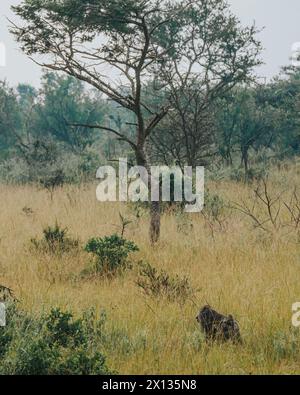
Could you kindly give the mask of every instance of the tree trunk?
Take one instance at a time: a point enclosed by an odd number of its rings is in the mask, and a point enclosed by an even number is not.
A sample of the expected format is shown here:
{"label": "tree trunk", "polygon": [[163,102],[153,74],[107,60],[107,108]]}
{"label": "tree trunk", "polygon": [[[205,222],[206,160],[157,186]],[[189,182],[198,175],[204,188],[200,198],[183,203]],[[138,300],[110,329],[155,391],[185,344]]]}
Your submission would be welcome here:
{"label": "tree trunk", "polygon": [[245,176],[245,180],[249,179],[248,178],[249,171],[248,162],[248,148],[246,147],[247,148],[243,148],[242,153],[242,162],[244,165]]}
{"label": "tree trunk", "polygon": [[161,220],[160,222],[161,217],[160,212],[160,201],[156,202],[151,202],[151,166],[149,156],[145,154],[145,148],[143,147],[136,151],[136,156],[137,164],[146,168],[149,176],[148,180],[148,184],[150,204],[150,220],[149,235],[151,244],[153,245],[159,241],[160,235],[160,226]]}
{"label": "tree trunk", "polygon": [[150,202],[150,227],[149,232],[150,240],[152,245],[158,242],[160,237],[160,202]]}
{"label": "tree trunk", "polygon": [[227,146],[226,153],[226,164],[228,167],[233,165],[232,157],[230,148],[228,147]]}

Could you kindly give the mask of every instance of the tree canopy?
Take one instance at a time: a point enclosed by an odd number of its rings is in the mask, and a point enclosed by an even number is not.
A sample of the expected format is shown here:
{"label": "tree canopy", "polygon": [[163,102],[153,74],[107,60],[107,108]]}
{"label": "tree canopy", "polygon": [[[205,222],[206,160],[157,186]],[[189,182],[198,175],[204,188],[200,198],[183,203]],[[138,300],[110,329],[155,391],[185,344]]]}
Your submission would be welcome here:
{"label": "tree canopy", "polygon": [[[12,27],[12,31],[24,52],[42,66],[55,71],[62,71],[91,85],[109,98],[134,114],[135,136],[129,137],[127,128],[116,128],[98,124],[89,125],[89,127],[106,130],[129,144],[134,151],[137,163],[150,169],[150,155],[147,151],[150,135],[174,106],[177,97],[182,96],[184,91],[196,84],[201,93],[202,108],[207,108],[210,104],[221,92],[230,90],[238,83],[249,79],[254,67],[260,64],[259,54],[261,49],[260,43],[256,37],[258,31],[255,26],[242,27],[239,21],[231,12],[228,3],[224,0],[183,0],[179,1],[157,0],[25,0],[19,5],[12,8],[21,19],[21,25]],[[159,202],[151,202],[151,213],[150,236],[153,242],[158,241],[160,225]],[[160,100],[149,100],[149,92],[154,92],[165,91]]]}

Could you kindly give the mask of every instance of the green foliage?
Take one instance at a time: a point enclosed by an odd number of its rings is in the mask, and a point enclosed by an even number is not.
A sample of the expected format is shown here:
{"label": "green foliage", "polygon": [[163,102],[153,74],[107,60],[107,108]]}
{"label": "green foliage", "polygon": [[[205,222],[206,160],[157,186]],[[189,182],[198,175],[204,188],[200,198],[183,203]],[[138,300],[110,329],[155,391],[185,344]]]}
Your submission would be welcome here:
{"label": "green foliage", "polygon": [[[260,44],[256,38],[256,27],[241,27],[225,1],[211,0],[154,4],[150,2],[127,0],[101,1],[95,0],[83,3],[79,0],[48,2],[37,0],[23,0],[14,10],[23,22],[20,28],[13,25],[12,29],[23,51],[32,56],[37,53],[50,54],[49,61],[55,63],[59,56],[52,56],[59,47],[69,55],[64,58],[72,63],[73,77],[51,72],[44,72],[39,92],[29,85],[21,84],[14,90],[4,82],[0,83],[0,180],[19,182],[36,182],[51,191],[63,183],[90,180],[99,164],[99,151],[101,162],[123,155],[128,156],[129,148],[126,139],[136,142],[136,110],[134,106],[136,97],[141,97],[140,108],[150,109],[141,113],[145,125],[157,125],[149,133],[152,151],[151,158],[159,164],[204,165],[216,164],[220,158],[224,163],[238,170],[237,178],[248,181],[256,177],[256,163],[265,165],[266,160],[257,156],[269,149],[271,157],[280,160],[300,153],[299,121],[300,107],[300,68],[285,69],[284,74],[263,85],[250,85],[247,80],[252,67],[259,64]],[[90,53],[91,60],[100,56],[102,60],[119,71],[118,62],[130,62],[128,70],[135,70],[136,62],[143,52],[144,32],[142,28],[144,21],[151,32],[149,52],[145,55],[143,73],[148,78],[141,78],[141,95],[131,89],[134,84],[111,89],[105,77],[102,84],[102,70],[87,68],[86,57],[73,59],[66,30],[71,34],[75,51],[78,42],[80,52],[82,43],[98,42],[99,47]],[[182,59],[193,59],[194,65],[201,64],[202,73],[191,74],[184,85],[174,69],[174,58],[179,65]],[[101,125],[112,128],[126,138],[120,141],[109,134],[102,133],[87,124]],[[207,41],[204,50],[194,53],[188,42],[201,43],[204,36]],[[64,65],[61,61],[56,66],[63,71],[70,70],[70,65]],[[173,111],[163,117],[164,111],[170,104]],[[176,76],[169,82],[163,80],[167,74]],[[86,90],[83,81],[90,83],[92,90]],[[108,102],[102,97],[103,92],[113,100]],[[99,35],[105,36],[108,40],[96,40]],[[157,92],[160,86],[168,87]],[[132,60],[127,58],[130,51]]]}
{"label": "green foliage", "polygon": [[55,254],[67,253],[78,249],[79,244],[78,240],[73,239],[67,236],[68,231],[66,228],[62,228],[56,223],[53,227],[49,226],[44,229],[43,232],[44,237],[40,241],[35,238],[31,240],[32,244],[33,244],[37,251],[50,253]]}
{"label": "green foliage", "polygon": [[[24,171],[23,180],[26,181],[34,181],[53,194],[54,189],[63,185],[66,179],[60,160],[61,151],[55,141],[43,138],[35,138],[32,136],[30,141],[26,143],[26,147],[20,147],[18,156],[23,162]],[[20,143],[24,145],[24,142]]]}
{"label": "green foliage", "polygon": [[132,242],[125,239],[121,237],[116,234],[113,235],[104,237],[105,238],[94,238],[90,239],[85,247],[85,250],[90,253],[93,253],[96,257],[96,270],[99,272],[103,272],[114,273],[118,269],[124,269],[128,262],[128,257],[131,252],[135,252],[139,250],[137,246]]}
{"label": "green foliage", "polygon": [[168,273],[163,270],[158,270],[154,267],[149,264],[150,263],[140,262],[139,265],[139,279],[137,280],[137,284],[147,295],[158,298],[165,297],[169,301],[173,302],[177,301],[180,303],[184,303],[190,298],[194,295],[195,291],[190,284],[188,278],[180,278],[177,274],[175,277],[171,277]]}
{"label": "green foliage", "polygon": [[112,373],[107,367],[105,358],[100,350],[99,343],[101,339],[102,321],[95,318],[94,314],[87,314],[76,320],[71,313],[62,311],[54,308],[49,314],[38,317],[32,317],[18,310],[14,305],[10,305],[7,311],[7,326],[0,329],[0,353],[1,359],[0,374],[27,375],[74,375],[107,374]]}
{"label": "green foliage", "polygon": [[272,147],[278,131],[278,125],[281,114],[277,109],[270,105],[262,88],[253,89],[248,87],[246,88],[239,87],[228,94],[220,100],[216,110],[216,114],[219,132],[218,138],[219,152],[227,164],[233,164],[233,153],[237,150],[240,154],[241,163],[244,167],[244,173],[246,178],[250,170],[250,160],[249,155],[251,151],[257,151],[262,148],[267,148]]}
{"label": "green foliage", "polygon": [[40,93],[40,100],[36,109],[37,113],[36,128],[37,133],[44,138],[47,136],[63,144],[67,150],[80,154],[93,144],[97,135],[95,129],[79,125],[101,123],[104,116],[105,105],[99,94],[91,92],[87,93],[82,82],[69,76],[63,76],[53,73],[48,72],[43,75],[42,82],[42,89]]}
{"label": "green foliage", "polygon": [[15,133],[19,126],[21,120],[20,113],[18,106],[16,95],[13,89],[8,86],[6,82],[0,82],[0,158],[3,159],[7,158],[14,145],[16,142]]}
{"label": "green foliage", "polygon": [[84,342],[84,335],[82,326],[82,322],[79,320],[76,321],[72,320],[72,314],[62,312],[58,309],[52,309],[50,316],[46,317],[45,324],[49,332],[49,337],[51,342],[59,344],[64,347],[67,347],[70,342],[76,347],[77,346]]}
{"label": "green foliage", "polygon": [[[108,124],[103,126],[90,121],[91,129],[101,129],[113,133],[119,140],[133,148],[138,163],[144,161],[145,144],[161,121],[167,117],[169,110],[173,110],[169,120],[173,120],[168,128],[171,143],[176,140],[175,146],[165,145],[168,153],[179,150],[180,164],[196,165],[211,146],[209,107],[214,99],[240,82],[248,81],[253,68],[261,64],[259,57],[261,45],[257,37],[258,30],[255,26],[243,27],[232,13],[227,0],[213,0],[169,2],[144,1],[140,0],[89,1],[71,0],[59,2],[48,2],[37,0],[23,0],[20,5],[11,7],[23,23],[19,26],[14,25],[10,28],[26,55],[48,55],[45,68],[61,71],[89,84],[131,114],[132,119],[122,125],[114,115],[110,114]],[[56,99],[49,108],[63,107],[64,97],[60,91],[58,105]],[[51,117],[51,128],[55,128],[56,120]],[[76,119],[76,113],[71,112],[72,118]],[[86,52],[82,52],[82,46],[86,46]],[[59,135],[63,128],[59,123]],[[183,66],[178,70],[177,64]]]}
{"label": "green foliage", "polygon": [[0,84],[0,144],[2,155],[0,155],[0,178],[20,182],[36,182],[53,193],[54,189],[66,182],[74,182],[94,174],[95,169],[99,164],[99,146],[107,140],[98,134],[95,129],[80,125],[97,123],[101,122],[109,107],[97,92],[86,90],[83,84],[74,78],[66,77],[50,72],[44,74],[41,81],[41,89],[37,91],[29,85],[20,84],[15,91],[4,84]]}

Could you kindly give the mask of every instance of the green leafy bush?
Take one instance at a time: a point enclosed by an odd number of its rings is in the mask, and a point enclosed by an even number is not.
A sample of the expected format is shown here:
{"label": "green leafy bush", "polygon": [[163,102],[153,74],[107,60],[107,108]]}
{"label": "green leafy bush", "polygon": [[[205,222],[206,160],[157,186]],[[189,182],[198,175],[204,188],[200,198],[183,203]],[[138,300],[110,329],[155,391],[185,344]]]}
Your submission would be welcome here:
{"label": "green leafy bush", "polygon": [[32,239],[31,241],[34,246],[38,251],[43,252],[47,252],[53,254],[69,252],[73,250],[78,248],[79,244],[78,240],[73,239],[67,236],[68,231],[66,228],[62,228],[56,223],[53,227],[49,226],[42,231],[44,236],[42,240]]}
{"label": "green leafy bush", "polygon": [[168,273],[163,270],[158,270],[149,264],[150,263],[140,262],[139,265],[139,279],[137,280],[137,284],[147,295],[155,297],[163,297],[167,298],[171,302],[177,301],[181,303],[185,303],[195,292],[191,286],[188,279],[186,277],[182,278],[176,275],[175,277],[171,277]]}
{"label": "green leafy bush", "polygon": [[128,262],[128,257],[130,253],[138,251],[138,247],[132,242],[125,239],[121,237],[116,234],[113,235],[104,237],[105,238],[94,238],[90,239],[85,247],[85,250],[90,253],[93,253],[96,257],[96,268],[97,272],[105,272],[114,273],[118,269],[124,269]]}
{"label": "green leafy bush", "polygon": [[47,315],[36,318],[18,310],[12,304],[7,310],[7,326],[0,329],[0,353],[1,359],[0,374],[25,375],[85,375],[95,374],[99,375],[112,373],[107,367],[105,358],[100,350],[101,344],[101,331],[103,327],[101,319],[96,321],[94,314],[87,314],[76,320],[71,313],[62,311],[58,309],[54,309]]}

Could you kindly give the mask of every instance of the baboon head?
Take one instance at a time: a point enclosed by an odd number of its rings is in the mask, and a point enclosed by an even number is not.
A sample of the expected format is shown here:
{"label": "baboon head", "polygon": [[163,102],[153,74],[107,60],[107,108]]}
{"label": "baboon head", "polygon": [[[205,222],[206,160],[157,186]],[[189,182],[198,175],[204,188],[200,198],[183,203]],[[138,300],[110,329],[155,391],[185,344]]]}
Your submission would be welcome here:
{"label": "baboon head", "polygon": [[218,313],[212,309],[208,304],[201,309],[199,313],[196,317],[196,319],[198,322],[202,327],[204,330],[204,327],[210,326],[215,320]]}

